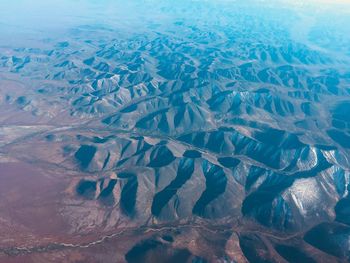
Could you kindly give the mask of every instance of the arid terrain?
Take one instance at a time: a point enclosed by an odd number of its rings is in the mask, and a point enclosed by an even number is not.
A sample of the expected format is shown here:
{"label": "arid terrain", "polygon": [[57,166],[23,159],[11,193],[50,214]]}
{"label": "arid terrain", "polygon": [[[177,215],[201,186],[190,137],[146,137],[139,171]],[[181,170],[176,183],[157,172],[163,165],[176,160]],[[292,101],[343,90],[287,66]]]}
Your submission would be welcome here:
{"label": "arid terrain", "polygon": [[[0,155],[0,262],[8,263],[73,262],[193,262],[258,262],[350,262],[350,71],[350,5],[344,1],[333,3],[310,1],[213,1],[152,1],[132,0],[128,2],[103,0],[51,1],[53,5],[25,2],[0,3]],[[15,19],[12,12],[18,9],[19,14]]]}

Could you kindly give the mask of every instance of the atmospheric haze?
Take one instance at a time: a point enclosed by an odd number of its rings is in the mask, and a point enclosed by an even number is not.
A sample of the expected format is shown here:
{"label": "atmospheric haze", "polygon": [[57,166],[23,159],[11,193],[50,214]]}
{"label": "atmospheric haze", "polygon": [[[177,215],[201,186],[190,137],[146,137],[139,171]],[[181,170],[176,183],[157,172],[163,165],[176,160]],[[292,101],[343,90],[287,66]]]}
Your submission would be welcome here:
{"label": "atmospheric haze", "polygon": [[107,0],[45,1],[13,0],[0,3],[0,262],[161,262],[251,262],[349,262],[350,257],[350,1],[232,0],[203,1]]}

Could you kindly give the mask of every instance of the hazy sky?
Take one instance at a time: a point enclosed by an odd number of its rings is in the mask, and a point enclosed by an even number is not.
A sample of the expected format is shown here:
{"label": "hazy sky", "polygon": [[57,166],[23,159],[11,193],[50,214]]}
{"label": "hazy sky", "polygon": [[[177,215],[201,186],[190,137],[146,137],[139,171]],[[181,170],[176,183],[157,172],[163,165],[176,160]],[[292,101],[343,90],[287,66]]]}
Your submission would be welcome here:
{"label": "hazy sky", "polygon": [[[0,1],[0,31],[3,37],[2,41],[9,37],[18,36],[25,33],[46,34],[50,34],[66,30],[75,26],[82,25],[110,25],[123,28],[123,24],[134,25],[133,30],[140,28],[145,21],[153,21],[159,23],[166,21],[171,12],[166,12],[159,6],[165,6],[169,10],[177,8],[177,12],[176,16],[184,16],[185,10],[193,10],[186,13],[189,18],[195,18],[200,15],[193,7],[195,5],[201,5],[201,10],[206,9],[210,10],[211,5],[219,6],[224,5],[228,6],[231,5],[236,7],[239,3],[248,6],[257,3],[268,6],[274,7],[276,16],[280,13],[279,9],[287,8],[298,9],[297,13],[303,12],[313,16],[323,12],[322,20],[333,19],[338,19],[342,13],[343,15],[340,19],[344,19],[344,13],[350,13],[350,0],[258,0],[204,0],[200,1],[196,0],[152,0],[12,0],[8,1]],[[346,8],[340,8],[336,6],[340,3],[345,3]],[[209,16],[203,16],[202,19],[216,19]],[[350,25],[350,15],[348,15],[348,20]],[[325,8],[328,12],[324,12]]]}

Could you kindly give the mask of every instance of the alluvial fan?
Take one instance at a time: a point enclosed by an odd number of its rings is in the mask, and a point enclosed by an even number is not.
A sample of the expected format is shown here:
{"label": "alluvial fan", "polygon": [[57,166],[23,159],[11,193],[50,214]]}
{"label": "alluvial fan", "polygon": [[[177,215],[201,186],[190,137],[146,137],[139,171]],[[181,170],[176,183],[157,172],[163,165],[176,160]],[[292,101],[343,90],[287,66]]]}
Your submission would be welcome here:
{"label": "alluvial fan", "polygon": [[0,4],[0,248],[0,262],[253,262],[350,262],[350,27],[350,4],[345,1],[293,1],[171,0],[95,1],[91,0],[35,2],[26,0]]}

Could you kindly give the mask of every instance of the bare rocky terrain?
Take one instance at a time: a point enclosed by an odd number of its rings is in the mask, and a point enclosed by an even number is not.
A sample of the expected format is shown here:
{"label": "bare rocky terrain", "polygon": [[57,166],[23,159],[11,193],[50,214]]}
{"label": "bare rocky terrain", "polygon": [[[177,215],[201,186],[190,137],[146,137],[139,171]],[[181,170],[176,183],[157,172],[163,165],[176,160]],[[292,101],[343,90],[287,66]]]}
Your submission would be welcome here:
{"label": "bare rocky terrain", "polygon": [[[350,258],[350,60],[349,4],[295,6],[286,1],[261,2],[257,1],[183,1],[133,1],[128,4],[106,2],[108,13],[101,2],[79,7],[81,11],[73,16],[74,23],[62,23],[59,31],[43,29],[37,33],[37,25],[0,44],[0,262],[329,262],[348,262]],[[0,22],[0,30],[6,37],[8,26]],[[58,22],[68,20],[57,16]]]}

